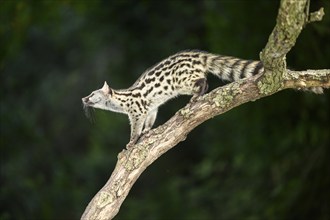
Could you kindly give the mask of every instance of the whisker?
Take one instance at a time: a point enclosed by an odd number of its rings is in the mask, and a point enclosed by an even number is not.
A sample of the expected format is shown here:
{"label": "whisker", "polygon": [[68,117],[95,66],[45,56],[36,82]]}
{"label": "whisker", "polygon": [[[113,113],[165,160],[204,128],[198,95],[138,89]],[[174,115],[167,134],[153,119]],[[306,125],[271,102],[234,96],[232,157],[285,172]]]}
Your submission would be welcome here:
{"label": "whisker", "polygon": [[85,105],[83,103],[83,106],[84,112],[86,116],[92,123],[95,122],[95,117],[94,113],[95,109],[90,107],[91,106]]}

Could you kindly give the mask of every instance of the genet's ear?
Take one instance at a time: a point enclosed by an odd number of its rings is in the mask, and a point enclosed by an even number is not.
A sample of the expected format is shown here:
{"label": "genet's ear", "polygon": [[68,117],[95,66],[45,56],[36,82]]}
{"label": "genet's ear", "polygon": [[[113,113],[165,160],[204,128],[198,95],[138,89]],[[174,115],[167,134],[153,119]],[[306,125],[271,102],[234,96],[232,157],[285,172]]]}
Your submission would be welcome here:
{"label": "genet's ear", "polygon": [[108,94],[112,91],[111,90],[106,81],[105,80],[103,87],[102,86],[101,90],[104,94]]}

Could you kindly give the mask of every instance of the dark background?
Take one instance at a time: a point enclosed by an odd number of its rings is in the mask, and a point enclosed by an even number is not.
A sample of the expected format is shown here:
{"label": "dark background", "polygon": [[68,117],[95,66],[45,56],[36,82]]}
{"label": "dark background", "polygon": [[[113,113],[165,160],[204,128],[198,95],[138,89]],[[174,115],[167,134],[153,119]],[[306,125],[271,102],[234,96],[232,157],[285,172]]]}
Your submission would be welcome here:
{"label": "dark background", "polygon": [[[149,0],[135,1],[90,1],[58,0],[50,1],[0,0],[1,139],[1,160],[0,219],[78,219],[93,196],[105,184],[115,165],[118,154],[129,141],[129,126],[127,117],[121,114],[96,110],[94,124],[84,117],[81,99],[93,90],[100,88],[105,80],[114,88],[125,88],[130,86],[144,70],[166,57],[183,49],[197,49],[249,59],[257,59],[275,24],[279,1],[246,1],[153,1]],[[197,128],[181,143],[159,159],[142,174],[125,201],[116,219],[195,219],[199,220],[218,219],[330,219],[330,141],[329,90],[323,96],[287,90],[266,98],[240,106],[227,113],[211,119]],[[289,66],[295,70],[330,68],[330,1],[312,0],[312,11],[324,6],[326,14],[322,22],[312,23],[305,28],[287,59]],[[189,98],[180,97],[160,107],[156,126],[163,123],[188,102]],[[209,81],[213,88],[222,82],[210,75]]]}

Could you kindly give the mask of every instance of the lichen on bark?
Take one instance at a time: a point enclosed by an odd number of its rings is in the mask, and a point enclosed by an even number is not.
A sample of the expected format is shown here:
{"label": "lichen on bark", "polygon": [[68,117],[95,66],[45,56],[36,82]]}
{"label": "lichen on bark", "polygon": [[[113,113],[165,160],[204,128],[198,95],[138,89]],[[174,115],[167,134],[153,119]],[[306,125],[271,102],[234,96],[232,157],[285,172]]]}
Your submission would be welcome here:
{"label": "lichen on bark", "polygon": [[265,70],[264,76],[260,78],[257,85],[260,93],[265,95],[273,93],[277,91],[283,87],[283,77],[286,71],[286,55],[291,49],[295,45],[297,37],[298,37],[305,23],[308,16],[305,9],[309,6],[306,0],[285,0],[287,1],[282,1],[278,13],[277,22],[269,38],[266,46],[260,54],[260,58],[263,63]]}
{"label": "lichen on bark", "polygon": [[231,84],[230,87],[227,87],[216,92],[216,95],[212,100],[216,107],[227,107],[232,101],[235,97],[237,95],[243,92],[241,91],[240,86],[240,82],[235,82]]}

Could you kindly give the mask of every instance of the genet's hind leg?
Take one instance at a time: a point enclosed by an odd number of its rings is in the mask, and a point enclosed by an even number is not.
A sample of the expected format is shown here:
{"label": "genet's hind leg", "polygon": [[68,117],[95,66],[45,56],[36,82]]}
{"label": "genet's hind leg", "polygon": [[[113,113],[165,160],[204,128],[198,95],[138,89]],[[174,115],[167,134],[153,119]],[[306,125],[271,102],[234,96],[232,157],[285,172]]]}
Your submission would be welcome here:
{"label": "genet's hind leg", "polygon": [[197,88],[198,86],[199,88],[198,95],[200,96],[205,94],[208,89],[208,84],[206,78],[202,78],[202,79],[197,80],[195,84]]}
{"label": "genet's hind leg", "polygon": [[205,94],[208,89],[208,84],[206,78],[202,78],[197,80],[196,81],[194,87],[194,93],[191,99],[191,101],[195,101],[197,98],[198,97]]}

